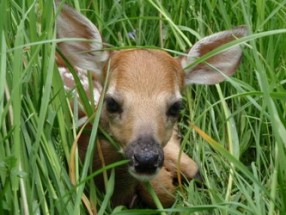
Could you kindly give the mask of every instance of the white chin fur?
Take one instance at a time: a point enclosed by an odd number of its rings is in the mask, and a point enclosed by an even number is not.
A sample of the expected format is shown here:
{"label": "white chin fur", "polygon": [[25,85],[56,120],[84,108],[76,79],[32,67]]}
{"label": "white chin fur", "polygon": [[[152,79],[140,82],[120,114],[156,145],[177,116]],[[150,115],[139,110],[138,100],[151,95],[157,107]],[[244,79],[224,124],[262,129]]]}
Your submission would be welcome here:
{"label": "white chin fur", "polygon": [[136,172],[133,167],[129,167],[129,173],[135,178],[140,181],[149,181],[151,180],[156,176],[160,169],[158,168],[154,174],[141,174]]}

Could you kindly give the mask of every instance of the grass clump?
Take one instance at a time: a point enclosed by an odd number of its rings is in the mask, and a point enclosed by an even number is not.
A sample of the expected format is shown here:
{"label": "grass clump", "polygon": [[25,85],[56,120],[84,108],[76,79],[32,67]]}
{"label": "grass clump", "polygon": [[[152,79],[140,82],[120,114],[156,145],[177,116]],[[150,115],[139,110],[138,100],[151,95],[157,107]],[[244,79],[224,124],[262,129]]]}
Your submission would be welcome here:
{"label": "grass clump", "polygon": [[[221,1],[207,0],[202,2],[185,0],[179,1],[150,0],[92,1],[66,1],[84,14],[97,25],[106,41],[116,47],[124,48],[139,46],[164,48],[175,55],[184,53],[200,38],[209,34],[243,24],[247,25],[251,34],[245,39],[244,58],[237,74],[227,82],[214,86],[190,86],[183,92],[186,106],[180,124],[184,137],[183,145],[185,150],[199,163],[205,186],[197,187],[193,181],[178,191],[176,204],[171,208],[160,210],[164,213],[169,214],[179,213],[184,214],[286,214],[286,208],[286,99],[286,66],[285,57],[286,53],[285,26],[286,1],[264,0],[252,1]],[[75,188],[71,183],[68,173],[68,167],[72,144],[78,132],[76,126],[77,117],[72,115],[55,64],[56,40],[54,22],[55,18],[53,1],[15,1],[1,0],[0,5],[0,48],[1,52],[0,59],[0,214],[89,214],[80,197],[86,187],[89,191],[87,197],[99,205],[98,210],[99,214],[156,214],[159,210],[147,209],[127,210],[123,207],[110,208],[108,200],[98,195],[87,172],[83,175],[78,166],[75,170],[80,183]],[[108,183],[111,187],[113,183],[111,176]]]}

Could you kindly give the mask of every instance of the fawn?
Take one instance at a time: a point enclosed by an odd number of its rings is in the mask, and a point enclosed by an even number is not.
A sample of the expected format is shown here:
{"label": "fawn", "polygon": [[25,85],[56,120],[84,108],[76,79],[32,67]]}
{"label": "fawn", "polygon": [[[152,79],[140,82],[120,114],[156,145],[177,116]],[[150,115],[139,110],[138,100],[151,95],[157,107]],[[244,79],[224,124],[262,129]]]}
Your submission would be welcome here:
{"label": "fawn", "polygon": [[[196,65],[189,67],[196,59],[224,44],[247,35],[247,28],[243,26],[217,33],[202,39],[193,46],[187,54],[176,58],[161,50],[145,49],[135,49],[112,51],[104,50],[102,39],[98,29],[85,17],[67,5],[63,5],[56,22],[58,38],[82,38],[89,39],[89,41],[70,40],[58,44],[59,49],[76,70],[83,86],[89,97],[94,96],[93,101],[98,102],[102,89],[102,84],[108,71],[110,75],[104,100],[104,105],[101,115],[100,126],[114,138],[120,146],[120,150],[116,150],[105,138],[99,140],[105,164],[109,164],[125,158],[129,160],[128,164],[116,169],[115,190],[112,197],[113,205],[123,204],[128,205],[136,194],[141,200],[153,207],[153,202],[144,186],[144,181],[149,180],[162,203],[166,207],[174,204],[175,183],[178,171],[188,179],[196,178],[199,171],[198,165],[184,152],[179,159],[180,149],[180,140],[178,136],[176,123],[182,106],[182,98],[181,91],[184,86],[191,84],[215,84],[234,74],[240,62],[242,51],[238,45],[229,48]],[[75,88],[75,82],[61,58],[58,56],[58,66],[66,90],[71,90]],[[89,134],[85,133],[80,136],[78,143],[80,155],[84,157],[89,140]],[[94,154],[93,168],[98,169],[102,167],[102,163],[96,150]],[[93,71],[93,92],[91,93],[86,71]],[[103,189],[103,180],[101,175],[94,180],[99,189]],[[83,110],[79,110],[81,117],[85,114]]]}

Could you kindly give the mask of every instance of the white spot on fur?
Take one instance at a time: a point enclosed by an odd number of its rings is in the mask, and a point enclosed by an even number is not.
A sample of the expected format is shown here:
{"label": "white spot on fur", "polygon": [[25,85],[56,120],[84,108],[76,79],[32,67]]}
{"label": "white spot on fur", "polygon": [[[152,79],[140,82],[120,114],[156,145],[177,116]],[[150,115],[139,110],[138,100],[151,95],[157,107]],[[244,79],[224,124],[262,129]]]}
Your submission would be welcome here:
{"label": "white spot on fur", "polygon": [[66,78],[72,80],[74,80],[72,74],[67,70],[68,69],[64,67],[60,67],[58,68],[60,73],[61,77]]}
{"label": "white spot on fur", "polygon": [[89,117],[85,116],[81,118],[80,118],[77,123],[77,127],[80,127],[87,122],[88,118]]}
{"label": "white spot on fur", "polygon": [[101,93],[100,95],[100,91],[96,88],[94,88],[93,91],[93,96],[95,105],[97,105],[99,101]]}

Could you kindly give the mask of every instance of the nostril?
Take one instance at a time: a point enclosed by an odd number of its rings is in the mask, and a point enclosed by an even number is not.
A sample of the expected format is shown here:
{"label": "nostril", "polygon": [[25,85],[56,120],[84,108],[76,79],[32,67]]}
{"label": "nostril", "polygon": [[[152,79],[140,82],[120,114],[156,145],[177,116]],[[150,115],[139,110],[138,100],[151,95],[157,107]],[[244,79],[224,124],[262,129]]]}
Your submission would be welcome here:
{"label": "nostril", "polygon": [[158,154],[148,153],[136,153],[138,154],[134,154],[134,166],[136,171],[140,173],[146,173],[151,174],[155,173],[159,165],[159,156]]}
{"label": "nostril", "polygon": [[134,158],[136,162],[134,162],[138,165],[147,166],[151,165],[149,166],[156,165],[158,162],[159,156],[158,154],[142,153],[137,153],[139,154],[134,154]]}

